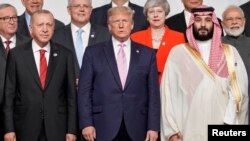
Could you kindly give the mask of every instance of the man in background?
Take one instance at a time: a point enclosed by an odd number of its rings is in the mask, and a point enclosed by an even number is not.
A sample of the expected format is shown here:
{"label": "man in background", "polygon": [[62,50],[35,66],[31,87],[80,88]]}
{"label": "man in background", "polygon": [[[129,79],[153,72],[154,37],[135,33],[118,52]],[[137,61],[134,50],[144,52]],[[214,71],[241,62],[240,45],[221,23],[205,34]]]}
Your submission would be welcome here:
{"label": "man in background", "polygon": [[107,11],[112,7],[123,6],[130,7],[134,12],[134,19],[133,17],[134,23],[134,27],[132,31],[132,33],[133,33],[140,30],[145,29],[148,27],[148,22],[147,24],[146,18],[143,13],[143,8],[137,5],[130,2],[128,1],[130,0],[112,0],[111,3],[97,8],[93,9],[93,12],[91,16],[91,23],[96,24],[98,24],[107,27]]}
{"label": "man in background", "polygon": [[108,40],[110,38],[110,34],[107,28],[93,24],[89,22],[92,10],[92,0],[69,0],[68,3],[68,13],[70,14],[71,18],[71,23],[64,27],[56,31],[53,38],[54,41],[59,43],[66,47],[72,51],[74,55],[74,60],[76,79],[78,83],[79,73],[80,69],[82,65],[82,60],[86,47],[101,42]]}
{"label": "man in background", "polygon": [[[29,28],[31,16],[35,11],[40,10],[43,8],[44,0],[21,0],[22,3],[25,8],[25,12],[20,16],[18,18],[18,30],[17,32],[28,37],[32,37],[31,36]],[[62,22],[56,19],[55,20],[55,29],[57,29],[62,27],[65,25]]]}

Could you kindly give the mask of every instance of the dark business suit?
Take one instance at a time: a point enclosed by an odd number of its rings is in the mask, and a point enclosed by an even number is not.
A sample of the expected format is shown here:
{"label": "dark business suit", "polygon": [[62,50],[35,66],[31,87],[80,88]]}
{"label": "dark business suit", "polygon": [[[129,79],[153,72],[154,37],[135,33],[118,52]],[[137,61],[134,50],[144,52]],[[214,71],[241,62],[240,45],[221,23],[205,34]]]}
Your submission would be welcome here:
{"label": "dark business suit", "polygon": [[[80,77],[79,76],[80,68],[79,63],[78,63],[75,49],[74,44],[72,33],[71,24],[69,24],[63,28],[60,29],[55,31],[54,35],[52,40],[60,44],[61,44],[69,49],[73,52],[74,58],[75,70],[76,78]],[[104,27],[97,25],[91,24],[90,35],[88,41],[88,46],[90,46],[98,43],[101,42],[108,41],[106,40],[110,39],[110,33],[108,29]]]}
{"label": "dark business suit", "polygon": [[250,2],[248,2],[244,4],[239,7],[242,8],[243,11],[245,16],[246,21],[245,25],[245,29],[244,32],[246,36],[250,37]]}
{"label": "dark business suit", "polygon": [[5,128],[5,132],[15,132],[17,137],[17,141],[37,141],[42,128],[44,128],[47,140],[50,141],[65,141],[66,133],[76,134],[76,98],[75,81],[73,67],[73,56],[70,51],[60,45],[51,42],[51,44],[49,60],[45,86],[44,90],[42,89],[36,65],[32,48],[32,42],[31,42],[18,46],[12,50],[8,56],[7,65],[7,69],[5,89],[4,119]]}
{"label": "dark business suit", "polygon": [[[139,30],[145,29],[149,26],[148,25],[146,18],[143,13],[143,8],[137,5],[130,2],[129,3],[129,7],[135,12],[134,15],[133,19],[134,21],[134,27],[132,31],[132,33],[136,32],[137,31],[141,31]],[[111,3],[106,5],[93,9],[91,16],[90,22],[94,24],[98,24],[103,26],[108,27],[107,24],[107,12],[112,6],[112,4]]]}
{"label": "dark business suit", "polygon": [[80,73],[80,80],[78,92],[79,127],[82,129],[88,126],[94,126],[96,130],[97,141],[111,141],[117,135],[123,119],[129,136],[134,141],[145,141],[147,130],[159,131],[160,125],[160,99],[158,83],[158,76],[156,64],[155,53],[152,49],[136,43],[132,41],[131,44],[131,53],[129,69],[124,90],[122,89],[113,48],[112,40],[91,46],[86,50],[83,60],[83,66]]}
{"label": "dark business suit", "polygon": [[[24,12],[22,15],[18,16],[18,28],[17,33],[24,35],[28,37],[31,37],[29,30],[29,28],[26,21],[25,14]],[[64,27],[64,23],[63,23],[60,21],[56,19],[55,20],[55,30],[60,28]]]}
{"label": "dark business suit", "polygon": [[[182,33],[185,35],[186,42],[187,41],[186,34],[187,24],[185,20],[185,18],[184,11],[182,12],[177,14],[165,20],[165,24],[171,29]],[[221,21],[218,17],[217,19],[218,19],[220,24],[221,26]],[[222,34],[223,36],[223,31]]]}
{"label": "dark business suit", "polygon": [[[5,76],[6,70],[5,72],[6,68],[6,64],[7,56],[6,51],[4,45],[4,44],[1,39],[0,37],[0,63],[1,61],[0,66],[0,141],[3,141],[3,128],[4,130],[3,123],[2,107],[3,103],[4,87]],[[22,36],[18,34],[16,34],[16,46],[17,46],[28,41],[29,39],[28,37]]]}

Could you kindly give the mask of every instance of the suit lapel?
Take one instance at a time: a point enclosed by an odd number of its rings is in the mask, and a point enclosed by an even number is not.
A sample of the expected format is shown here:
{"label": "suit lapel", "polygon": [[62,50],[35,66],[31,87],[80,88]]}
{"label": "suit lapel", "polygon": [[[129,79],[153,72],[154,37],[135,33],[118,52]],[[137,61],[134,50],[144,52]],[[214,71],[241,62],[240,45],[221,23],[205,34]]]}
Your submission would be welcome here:
{"label": "suit lapel", "polygon": [[60,57],[60,53],[57,46],[51,42],[50,52],[49,63],[47,73],[45,86],[45,90],[48,85],[53,75],[55,69],[58,63],[58,61]]}
{"label": "suit lapel", "polygon": [[137,63],[138,65],[139,56],[141,51],[136,44],[132,41],[131,42],[131,55],[129,68],[127,77],[125,85],[124,90],[126,89],[133,78],[133,76],[136,72],[135,73],[136,67]]}
{"label": "suit lapel", "polygon": [[71,49],[74,57],[75,62],[74,60],[75,66],[75,67],[77,70],[78,73],[80,69],[80,66],[77,60],[76,52],[75,49],[73,37],[72,33],[71,26],[69,23],[66,27],[65,32],[66,33],[65,40],[69,40],[69,44],[71,45],[67,46],[68,49],[69,47],[70,51]]}
{"label": "suit lapel", "polygon": [[187,28],[187,24],[185,20],[185,16],[184,11],[183,11],[180,16],[181,16],[180,21],[180,23],[184,23],[179,25],[184,25],[180,27],[184,34],[185,33],[186,35],[186,32],[185,32]]}
{"label": "suit lapel", "polygon": [[109,40],[105,45],[104,50],[108,63],[115,79],[115,80],[119,86],[121,89],[122,87],[122,85],[120,79],[118,70],[117,65],[116,59],[114,53],[113,47],[112,40]]}
{"label": "suit lapel", "polygon": [[18,19],[18,32],[22,34],[23,35],[28,36],[26,37],[31,37],[30,34],[27,24],[25,17],[25,13],[23,13]]}
{"label": "suit lapel", "polygon": [[29,68],[31,68],[26,70],[30,70],[33,77],[34,77],[35,81],[40,87],[41,89],[41,85],[39,76],[35,61],[34,56],[34,54],[32,48],[32,43],[31,41],[29,42],[26,44],[25,43],[24,49],[25,47],[23,55],[24,61],[24,62],[28,62],[24,64],[28,65],[25,67]]}
{"label": "suit lapel", "polygon": [[93,45],[95,42],[96,34],[96,30],[94,26],[92,25],[91,25],[89,38],[88,45]]}
{"label": "suit lapel", "polygon": [[6,51],[3,43],[0,37],[0,52],[2,53],[0,53],[3,57],[4,58],[6,59],[7,57]]}

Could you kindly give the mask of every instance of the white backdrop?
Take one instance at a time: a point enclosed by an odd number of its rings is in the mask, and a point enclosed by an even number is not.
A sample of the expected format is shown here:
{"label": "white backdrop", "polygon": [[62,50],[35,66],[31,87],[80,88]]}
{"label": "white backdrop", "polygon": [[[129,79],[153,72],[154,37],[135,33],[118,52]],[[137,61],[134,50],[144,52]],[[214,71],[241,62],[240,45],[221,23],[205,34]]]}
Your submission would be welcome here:
{"label": "white backdrop", "polygon": [[[69,16],[67,12],[67,4],[68,0],[44,0],[44,7],[42,8],[50,10],[54,15],[56,18],[60,20],[66,24],[68,24],[70,20]],[[223,11],[227,6],[232,4],[239,5],[240,5],[248,1],[249,0],[204,0],[204,4],[212,6],[215,8],[215,11],[217,15],[217,17],[221,17],[221,15]],[[172,15],[182,11],[183,10],[183,6],[181,0],[168,0],[170,4],[171,10],[171,11],[168,17]],[[0,3],[9,3],[13,5],[17,8],[18,12],[18,15],[21,15],[23,13],[24,9],[22,5],[21,0],[0,0],[1,1]],[[93,4],[93,7],[98,7],[105,4],[110,3],[111,0],[92,0]],[[146,0],[129,0],[132,2],[139,5],[144,6]]]}

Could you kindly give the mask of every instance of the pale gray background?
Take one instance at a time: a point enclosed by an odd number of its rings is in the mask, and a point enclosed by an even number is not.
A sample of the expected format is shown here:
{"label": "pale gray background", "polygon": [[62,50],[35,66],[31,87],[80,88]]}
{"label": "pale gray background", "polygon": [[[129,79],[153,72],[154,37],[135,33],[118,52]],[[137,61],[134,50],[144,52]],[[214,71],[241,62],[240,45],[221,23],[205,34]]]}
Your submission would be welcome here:
{"label": "pale gray background", "polygon": [[[49,10],[53,13],[56,18],[60,20],[66,24],[68,24],[70,20],[69,16],[67,12],[67,4],[68,0],[44,0],[44,9],[48,9]],[[249,0],[204,0],[204,4],[212,6],[215,8],[215,11],[217,15],[217,17],[221,17],[221,15],[224,9],[228,6],[233,4],[238,5],[240,5],[248,1]],[[171,11],[168,17],[172,15],[182,11],[183,10],[183,6],[181,0],[168,0],[168,1],[170,4]],[[0,3],[9,3],[13,5],[17,8],[18,12],[18,15],[21,15],[23,13],[24,9],[22,5],[21,0],[0,0],[1,1]],[[111,2],[111,0],[92,0],[93,4],[93,7],[98,7],[100,6]],[[146,0],[129,0],[132,2],[141,6],[144,6]]]}

